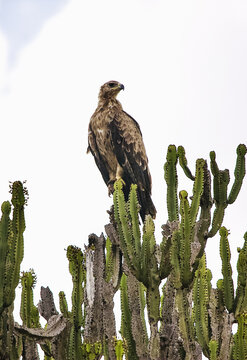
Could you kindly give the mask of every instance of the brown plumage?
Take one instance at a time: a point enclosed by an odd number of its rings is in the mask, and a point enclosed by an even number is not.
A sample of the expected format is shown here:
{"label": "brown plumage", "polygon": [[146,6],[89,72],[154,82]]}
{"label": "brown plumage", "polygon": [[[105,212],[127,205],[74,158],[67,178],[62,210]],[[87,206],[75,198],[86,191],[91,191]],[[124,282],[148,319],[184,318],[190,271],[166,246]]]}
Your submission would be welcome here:
{"label": "brown plumage", "polygon": [[124,89],[123,85],[116,81],[109,81],[102,86],[99,93],[99,99],[98,106],[90,120],[88,134],[88,152],[91,152],[106,184],[110,195],[114,190],[113,185],[116,179],[122,178],[125,184],[123,188],[125,199],[127,200],[131,184],[137,184],[138,199],[141,207],[140,214],[143,222],[146,214],[150,214],[154,218],[157,213],[151,198],[151,177],[148,166],[148,160],[145,149],[140,128],[137,122],[123,110],[121,104],[116,98],[120,90]]}

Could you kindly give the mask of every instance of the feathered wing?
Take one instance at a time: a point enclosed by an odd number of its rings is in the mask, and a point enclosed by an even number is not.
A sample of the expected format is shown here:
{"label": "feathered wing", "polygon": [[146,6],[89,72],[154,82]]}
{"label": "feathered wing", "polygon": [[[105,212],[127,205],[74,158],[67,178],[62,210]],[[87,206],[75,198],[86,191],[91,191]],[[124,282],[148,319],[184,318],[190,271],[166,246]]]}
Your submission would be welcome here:
{"label": "feathered wing", "polygon": [[97,144],[95,135],[90,125],[89,124],[88,139],[88,147],[87,152],[91,152],[94,157],[95,161],[96,164],[101,173],[104,180],[107,185],[109,181],[109,174],[105,163],[101,155],[100,154]]}
{"label": "feathered wing", "polygon": [[126,184],[124,188],[126,198],[128,197],[129,189],[131,184],[137,184],[138,188],[138,196],[141,207],[140,212],[143,222],[146,214],[149,214],[155,218],[156,210],[151,199],[151,177],[148,166],[148,161],[144,145],[140,128],[137,122],[129,115],[125,111],[120,111],[110,124],[110,128],[112,137],[113,148],[119,163],[123,169],[123,179]]}

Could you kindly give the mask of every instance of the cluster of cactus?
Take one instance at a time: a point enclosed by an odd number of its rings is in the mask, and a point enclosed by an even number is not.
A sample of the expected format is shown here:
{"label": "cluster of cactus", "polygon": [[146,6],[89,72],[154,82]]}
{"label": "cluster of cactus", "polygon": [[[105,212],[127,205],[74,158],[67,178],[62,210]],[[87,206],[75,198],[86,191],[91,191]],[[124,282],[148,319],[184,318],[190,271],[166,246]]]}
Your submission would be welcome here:
{"label": "cluster of cactus", "polygon": [[[230,261],[230,248],[228,240],[228,231],[222,225],[226,207],[237,199],[245,173],[245,162],[246,146],[242,144],[237,147],[237,157],[233,184],[228,196],[228,186],[230,178],[228,170],[219,170],[214,151],[210,153],[211,174],[205,159],[197,159],[195,175],[189,169],[183,147],[168,146],[167,159],[164,167],[167,192],[168,221],[163,227],[163,238],[159,246],[154,240],[154,224],[151,216],[147,215],[143,226],[142,239],[138,218],[139,208],[135,184],[131,189],[128,202],[124,201],[121,181],[115,182],[114,203],[114,215],[125,265],[131,276],[144,286],[145,298],[150,329],[150,337],[147,344],[142,347],[147,350],[144,357],[135,346],[136,339],[131,325],[131,312],[126,312],[126,299],[130,300],[130,296],[122,295],[122,318],[130,317],[126,325],[130,327],[122,332],[127,342],[127,358],[164,359],[200,359],[203,353],[208,359],[247,359],[246,330],[246,302],[247,298],[246,273],[247,268],[246,245],[239,251],[238,270],[238,283],[235,294]],[[219,230],[220,237],[220,254],[222,261],[222,271],[223,279],[218,280],[217,289],[213,289],[211,283],[212,274],[206,266],[205,248],[208,239],[216,235]],[[177,167],[178,161],[187,177],[193,181],[193,192],[190,200],[186,191],[178,192]],[[139,317],[141,323],[143,318],[143,294],[139,292],[139,297],[136,297],[135,302],[139,301]],[[237,333],[232,336],[232,326],[236,321],[239,325]],[[140,328],[139,335],[146,339],[144,328]],[[211,176],[213,176],[213,197],[211,193]],[[162,280],[164,283],[161,296],[159,290]],[[121,290],[127,292],[125,285]]]}
{"label": "cluster of cactus", "polygon": [[[244,178],[246,145],[238,145],[233,185],[228,192],[229,179],[229,170],[219,170],[214,152],[210,153],[210,172],[206,160],[198,158],[194,176],[188,166],[184,148],[169,145],[164,170],[167,187],[167,199],[168,221],[162,228],[162,238],[160,243],[156,243],[154,222],[150,215],[146,217],[142,228],[140,224],[137,188],[133,183],[126,203],[123,192],[123,183],[120,179],[114,183],[113,208],[110,212],[110,223],[104,227],[107,236],[91,234],[84,251],[74,246],[68,246],[67,255],[73,284],[72,297],[72,307],[69,311],[64,291],[59,293],[60,314],[56,309],[50,288],[41,288],[41,300],[36,308],[33,301],[33,293],[36,277],[32,270],[20,274],[20,265],[24,254],[23,235],[25,228],[24,211],[28,192],[20,181],[11,184],[12,204],[7,201],[2,204],[2,217],[0,223],[0,360],[39,359],[38,343],[43,351],[45,360],[61,360],[100,359],[119,360],[124,359],[135,360],[187,360],[202,359],[202,353],[210,360],[241,360],[247,358],[247,232],[244,236],[244,245],[239,251],[237,266],[238,278],[235,291],[230,260],[229,231],[222,225],[226,208],[236,200]],[[216,289],[211,285],[212,273],[207,267],[205,249],[206,243],[219,232],[220,239],[220,255],[222,262],[222,279],[218,280]],[[179,162],[186,176],[194,183],[191,197],[184,189],[178,193],[177,166]],[[22,286],[21,307],[22,326],[14,322],[13,313],[15,290],[20,280]],[[121,312],[121,338],[117,339],[114,305],[114,295],[120,290]],[[48,321],[44,329],[40,324],[39,315]],[[233,323],[239,324],[236,333],[232,334]],[[211,190],[211,177],[213,185]]]}

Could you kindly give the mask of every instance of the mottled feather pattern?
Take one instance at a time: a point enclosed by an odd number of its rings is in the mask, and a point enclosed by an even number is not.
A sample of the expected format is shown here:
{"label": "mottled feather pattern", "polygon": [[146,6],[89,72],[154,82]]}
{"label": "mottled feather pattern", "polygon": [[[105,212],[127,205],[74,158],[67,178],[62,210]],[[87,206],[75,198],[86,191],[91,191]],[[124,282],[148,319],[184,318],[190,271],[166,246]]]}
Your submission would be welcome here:
{"label": "mottled feather pattern", "polygon": [[129,115],[122,109],[122,106],[116,97],[120,90],[124,89],[123,85],[115,81],[110,81],[102,86],[100,90],[98,106],[90,120],[88,135],[88,149],[92,154],[105,182],[108,186],[109,193],[113,193],[113,184],[115,180],[121,177],[125,183],[124,190],[126,201],[130,190],[131,183],[137,184],[138,197],[141,207],[140,214],[144,222],[145,214],[150,214],[155,218],[156,210],[151,199],[151,177],[148,166],[148,160],[145,149],[139,124]]}

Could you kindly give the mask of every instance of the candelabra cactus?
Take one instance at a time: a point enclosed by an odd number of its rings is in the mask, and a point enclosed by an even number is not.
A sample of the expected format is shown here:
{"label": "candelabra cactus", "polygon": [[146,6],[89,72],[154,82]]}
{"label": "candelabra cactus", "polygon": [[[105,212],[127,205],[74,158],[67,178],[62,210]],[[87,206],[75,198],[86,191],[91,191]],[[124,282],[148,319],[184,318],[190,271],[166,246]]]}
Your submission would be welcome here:
{"label": "candelabra cactus", "polygon": [[[27,191],[21,182],[17,181],[10,185],[10,191],[12,195],[11,204],[9,201],[5,201],[1,206],[2,214],[0,225],[0,335],[0,358],[7,359],[19,359],[22,349],[22,340],[14,334],[13,305],[15,297],[15,290],[19,282],[20,276],[20,265],[22,261],[24,252],[23,233],[25,229],[24,208],[27,198]],[[13,207],[12,218],[10,216]]]}
{"label": "candelabra cactus", "polygon": [[[189,168],[184,148],[172,145],[168,147],[166,162],[164,166],[164,175],[167,186],[167,199],[168,221],[162,227],[162,238],[160,243],[156,243],[154,220],[147,214],[142,229],[139,222],[139,207],[136,184],[132,184],[127,203],[123,193],[124,182],[119,180],[114,183],[113,208],[110,212],[110,224],[105,226],[107,237],[90,234],[88,245],[83,252],[75,246],[68,246],[67,255],[73,285],[71,310],[69,310],[64,292],[59,293],[61,315],[56,311],[51,290],[41,287],[41,300],[36,308],[33,303],[33,291],[35,277],[32,271],[24,272],[21,277],[22,291],[21,311],[22,325],[13,322],[13,303],[15,296],[15,289],[19,281],[20,266],[23,256],[24,208],[27,193],[22,183],[16,182],[11,186],[12,205],[7,201],[2,204],[2,215],[0,226],[0,359],[17,360],[21,355],[27,360],[38,359],[37,344],[44,350],[46,360],[74,360],[91,359],[120,360],[125,356],[126,360],[201,360],[203,353],[209,360],[242,360],[247,358],[247,280],[247,232],[244,236],[244,245],[239,251],[237,266],[238,276],[235,292],[232,276],[230,241],[229,231],[222,225],[226,208],[236,200],[244,180],[246,147],[243,143],[237,147],[237,157],[232,188],[228,191],[230,180],[229,170],[219,170],[214,152],[210,152],[210,170],[205,159],[197,159],[195,166],[195,175]],[[218,280],[216,289],[211,285],[212,273],[207,267],[205,249],[207,242],[218,233],[220,238],[219,252],[222,264],[222,279]],[[193,184],[192,195],[184,190],[178,192],[178,180],[177,169],[178,163]],[[114,294],[120,289],[121,313],[121,339],[117,339],[114,310]],[[43,330],[40,325],[38,311],[48,322]],[[237,332],[232,335],[232,326],[235,322],[238,326]],[[145,311],[147,311],[148,327],[146,322]]]}
{"label": "candelabra cactus", "polygon": [[[228,232],[222,224],[226,207],[235,201],[240,190],[245,173],[245,163],[246,145],[239,145],[237,149],[237,158],[235,170],[235,179],[229,197],[227,193],[230,176],[228,170],[219,170],[214,152],[210,152],[211,166],[211,171],[213,178],[213,199],[211,195],[211,176],[205,159],[196,160],[196,171],[194,176],[188,167],[184,149],[180,146],[177,150],[174,145],[170,145],[167,154],[167,161],[164,167],[167,186],[167,195],[168,221],[163,227],[163,239],[160,245],[156,244],[154,236],[154,225],[151,217],[147,216],[143,228],[142,242],[138,218],[139,207],[136,192],[136,186],[132,186],[127,204],[125,203],[122,188],[123,184],[121,180],[115,182],[114,203],[114,214],[120,241],[120,245],[126,264],[131,275],[145,286],[148,317],[151,332],[149,342],[147,359],[201,359],[201,351],[210,359],[230,359],[232,342],[231,327],[238,313],[242,328],[244,323],[243,316],[245,305],[245,281],[243,275],[239,281],[237,292],[235,297],[230,260],[230,249],[228,239]],[[220,253],[222,261],[222,269],[223,279],[218,281],[218,289],[213,289],[211,285],[211,272],[206,267],[205,247],[207,240],[215,235],[220,229]],[[178,196],[177,165],[178,160],[186,176],[194,182],[191,202],[186,191],[180,191]],[[135,343],[131,334],[131,317],[129,314],[129,322],[125,324],[126,329],[130,325],[126,339],[127,343],[132,352],[127,358],[135,358]],[[245,250],[241,249],[238,267],[240,274],[246,266],[245,257]],[[243,330],[235,335],[234,354],[237,354],[237,348],[245,335]],[[164,322],[170,320],[170,325],[179,333],[168,343],[170,328]],[[123,315],[127,319],[126,302],[127,297],[122,294],[122,305]],[[162,299],[160,299],[159,285],[166,278]],[[122,292],[126,293],[126,285],[122,286]],[[172,352],[169,348],[175,348],[180,350]],[[213,216],[211,222],[211,212],[214,204]],[[127,279],[121,281],[126,284]]]}

